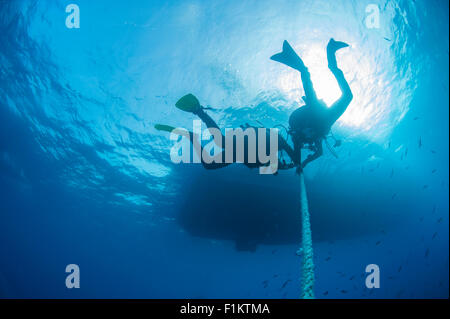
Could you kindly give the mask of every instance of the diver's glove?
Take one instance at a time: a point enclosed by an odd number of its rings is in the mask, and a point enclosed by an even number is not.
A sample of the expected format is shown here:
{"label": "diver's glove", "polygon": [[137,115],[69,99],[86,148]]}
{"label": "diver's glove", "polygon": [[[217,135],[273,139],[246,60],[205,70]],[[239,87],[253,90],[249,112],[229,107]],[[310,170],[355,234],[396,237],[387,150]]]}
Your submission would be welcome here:
{"label": "diver's glove", "polygon": [[302,173],[304,168],[305,168],[307,164],[314,160],[314,156],[312,155],[308,155],[306,159],[302,162],[302,164],[298,166],[296,171],[298,174]]}
{"label": "diver's glove", "polygon": [[290,169],[295,167],[295,164],[293,163],[287,163],[283,161],[282,160],[279,164],[278,168],[282,170]]}

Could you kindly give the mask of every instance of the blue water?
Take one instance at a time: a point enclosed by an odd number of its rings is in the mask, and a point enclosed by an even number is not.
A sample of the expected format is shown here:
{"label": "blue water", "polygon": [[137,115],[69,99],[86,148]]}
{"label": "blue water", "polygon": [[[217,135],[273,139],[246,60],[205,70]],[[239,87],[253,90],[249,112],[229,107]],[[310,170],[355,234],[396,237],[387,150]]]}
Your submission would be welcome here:
{"label": "blue water", "polygon": [[[236,164],[217,171],[206,171],[198,164],[173,165],[169,156],[173,141],[153,128],[155,122],[191,128],[194,117],[173,107],[178,98],[190,92],[217,110],[208,112],[223,127],[235,127],[243,123],[273,125],[286,123],[291,112],[301,105],[302,88],[298,73],[270,60],[286,38],[306,62],[319,97],[331,104],[340,94],[326,64],[325,47],[330,37],[348,42],[351,46],[338,54],[338,62],[350,84],[355,97],[345,114],[333,127],[334,134],[343,141],[336,159],[328,152],[304,170],[311,213],[317,298],[448,298],[449,294],[449,148],[449,44],[448,0],[386,1],[251,0],[121,1],[0,1],[0,297],[67,298],[296,298],[300,296],[301,259],[295,253],[300,243],[299,179],[291,169],[270,177]],[[370,289],[365,287],[365,266],[376,263],[380,269],[380,289]],[[66,289],[65,266],[76,263],[80,269],[80,289]],[[80,7],[80,29],[67,29],[65,7],[72,2]],[[367,4],[377,4],[380,10],[380,28],[367,28]]]}

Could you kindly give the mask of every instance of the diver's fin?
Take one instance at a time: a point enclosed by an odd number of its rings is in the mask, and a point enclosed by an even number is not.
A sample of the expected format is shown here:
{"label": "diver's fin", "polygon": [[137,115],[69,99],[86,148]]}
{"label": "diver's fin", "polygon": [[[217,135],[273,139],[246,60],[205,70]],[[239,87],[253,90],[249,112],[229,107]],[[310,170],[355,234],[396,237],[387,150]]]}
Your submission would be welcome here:
{"label": "diver's fin", "polygon": [[176,128],[172,126],[168,125],[160,124],[155,124],[155,129],[166,132],[177,134],[182,136],[191,137],[191,133],[185,129],[181,128]]}
{"label": "diver's fin", "polygon": [[282,52],[276,54],[271,57],[272,60],[282,63],[291,67],[299,71],[305,68],[305,66],[303,62],[290,45],[285,39],[283,43],[283,48]]}
{"label": "diver's fin", "polygon": [[337,68],[337,63],[335,54],[337,50],[350,46],[346,42],[336,41],[332,38],[331,38],[327,46],[327,55],[328,65],[330,69],[334,69]]}
{"label": "diver's fin", "polygon": [[327,46],[327,53],[328,51],[333,53],[340,49],[350,46],[347,43],[339,41],[336,41],[332,38],[331,38]]}
{"label": "diver's fin", "polygon": [[160,131],[165,131],[170,133],[171,132],[176,129],[174,128],[176,127],[174,127],[167,125],[159,124],[155,124],[154,128]]}
{"label": "diver's fin", "polygon": [[202,108],[197,98],[192,94],[187,94],[181,98],[175,103],[176,107],[184,111],[189,112],[195,113],[202,109]]}

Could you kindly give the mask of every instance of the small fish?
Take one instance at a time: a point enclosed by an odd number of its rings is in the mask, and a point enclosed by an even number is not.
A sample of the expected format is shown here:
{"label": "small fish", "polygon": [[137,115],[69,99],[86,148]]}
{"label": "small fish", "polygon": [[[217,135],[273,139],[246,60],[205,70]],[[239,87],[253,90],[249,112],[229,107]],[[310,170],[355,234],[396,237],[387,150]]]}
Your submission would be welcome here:
{"label": "small fish", "polygon": [[268,280],[263,281],[262,283],[265,289],[266,287],[267,289],[268,284]]}
{"label": "small fish", "polygon": [[405,159],[407,157],[408,153],[408,148],[406,148],[405,153]]}
{"label": "small fish", "polygon": [[390,174],[390,178],[392,178],[394,174],[394,169],[392,169]]}
{"label": "small fish", "polygon": [[401,272],[402,268],[402,266],[399,266],[398,271],[399,272]]}
{"label": "small fish", "polygon": [[424,185],[423,188],[423,189],[427,189],[428,187],[428,185]]}
{"label": "small fish", "polygon": [[285,288],[287,284],[291,281],[293,281],[289,279],[282,285],[281,289]]}
{"label": "small fish", "polygon": [[388,276],[388,277],[389,280],[393,280],[395,278],[392,276]]}
{"label": "small fish", "polygon": [[346,294],[348,292],[345,290],[341,290],[341,293]]}
{"label": "small fish", "polygon": [[437,235],[439,233],[435,232],[432,236],[432,239],[434,239]]}
{"label": "small fish", "polygon": [[413,121],[414,119],[414,121],[419,119],[419,117],[414,117]]}
{"label": "small fish", "polygon": [[397,193],[394,193],[391,198],[392,199],[394,199],[397,195]]}
{"label": "small fish", "polygon": [[419,220],[420,220],[421,223],[423,221],[424,217],[423,215],[422,218],[421,216]]}
{"label": "small fish", "polygon": [[418,147],[421,148],[422,146],[422,140],[420,136],[418,143]]}
{"label": "small fish", "polygon": [[386,37],[383,37],[383,39],[385,39],[387,41],[392,41],[392,40]]}
{"label": "small fish", "polygon": [[326,291],[322,293],[324,294],[322,295],[326,295],[324,296],[328,295],[328,291]]}
{"label": "small fish", "polygon": [[380,242],[382,241],[378,241],[374,244],[377,246],[382,243]]}
{"label": "small fish", "polygon": [[274,277],[272,278],[275,278],[279,276],[276,274],[272,276]]}
{"label": "small fish", "polygon": [[436,211],[436,205],[433,205],[432,213],[433,215]]}
{"label": "small fish", "polygon": [[437,152],[434,150],[430,150],[432,154],[436,154]]}
{"label": "small fish", "polygon": [[425,257],[428,257],[429,253],[429,249],[428,247],[425,253]]}
{"label": "small fish", "polygon": [[272,252],[272,254],[275,254],[277,250],[275,248]]}
{"label": "small fish", "polygon": [[438,169],[433,169],[432,172],[433,175],[437,170]]}
{"label": "small fish", "polygon": [[356,277],[354,275],[350,277],[349,280],[352,280]]}
{"label": "small fish", "polygon": [[443,219],[441,216],[437,221],[437,223],[440,223]]}
{"label": "small fish", "polygon": [[327,261],[328,261],[332,258],[330,257],[328,257],[324,260]]}

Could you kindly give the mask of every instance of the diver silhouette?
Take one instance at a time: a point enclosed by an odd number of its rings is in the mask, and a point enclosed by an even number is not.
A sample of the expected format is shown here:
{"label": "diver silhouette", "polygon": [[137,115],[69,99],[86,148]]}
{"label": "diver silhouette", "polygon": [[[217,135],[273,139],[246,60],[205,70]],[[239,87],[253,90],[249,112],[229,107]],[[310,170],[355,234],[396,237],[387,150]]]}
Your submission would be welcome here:
{"label": "diver silhouette", "polygon": [[315,153],[308,156],[301,164],[298,169],[300,171],[310,162],[320,157],[323,153],[323,141],[329,133],[332,126],[345,111],[352,100],[353,96],[349,85],[346,80],[342,71],[338,68],[335,54],[337,50],[348,47],[348,44],[335,40],[331,38],[327,46],[327,54],[328,66],[330,70],[335,77],[342,93],[340,98],[329,107],[322,100],[318,99],[311,80],[309,72],[301,59],[292,48],[287,41],[283,41],[283,49],[281,53],[276,54],[271,57],[272,60],[285,64],[297,70],[301,73],[301,78],[305,94],[303,98],[305,105],[299,108],[292,113],[289,119],[290,132],[294,145],[294,158],[301,158],[301,149],[306,146]]}
{"label": "diver silhouette", "polygon": [[[233,162],[226,162],[226,150],[227,138],[222,133],[218,125],[204,110],[211,108],[201,106],[197,98],[191,94],[187,94],[178,100],[175,105],[181,110],[195,114],[204,122],[209,130],[214,129],[220,134],[219,141],[214,140],[215,144],[221,149],[221,160],[218,162],[206,162],[202,156],[203,146],[195,147],[194,141],[196,137],[193,132],[187,131],[190,142],[194,145],[194,149],[197,153],[203,165],[206,169],[216,169],[224,167],[237,162],[238,155],[236,151],[237,145],[233,142],[232,146]],[[270,128],[251,126],[247,123],[240,126],[243,132],[249,129],[258,130],[263,130],[262,134],[254,134],[255,150],[257,154],[260,145],[259,140],[261,137],[265,139],[265,154],[270,149],[271,139]],[[259,168],[269,164],[261,162],[259,158],[255,156],[254,161],[250,161],[249,148],[248,146],[250,138],[247,136],[243,136],[243,164],[250,168]],[[291,159],[294,159],[294,150],[281,135],[277,134],[277,151],[285,151]],[[172,132],[177,128],[167,125],[156,124],[155,128],[162,131]],[[277,165],[277,169],[286,169],[294,167],[295,163],[287,164],[282,160],[281,163]]]}
{"label": "diver silhouette", "polygon": [[[341,90],[341,97],[329,107],[317,97],[307,67],[285,39],[283,43],[283,51],[274,55],[270,59],[284,64],[300,72],[305,95],[303,99],[305,104],[297,109],[290,115],[288,132],[292,139],[294,146],[290,146],[282,136],[278,134],[278,151],[286,151],[292,162],[288,164],[282,160],[277,169],[288,169],[297,167],[298,174],[310,162],[320,157],[323,153],[323,142],[333,125],[345,111],[353,98],[351,90],[342,71],[338,68],[335,54],[337,50],[347,47],[346,43],[330,39],[327,48],[328,67],[335,77]],[[176,107],[184,111],[197,115],[206,125],[208,129],[217,129],[220,133],[219,125],[204,111],[209,108],[201,106],[197,98],[191,94],[187,94],[176,103]],[[218,169],[232,164],[224,161],[208,163],[201,158],[201,162],[206,169]],[[266,164],[259,161],[253,162],[248,161],[248,148],[245,146],[245,159],[243,164],[251,168],[265,166]],[[301,162],[301,148],[307,148],[315,152]],[[156,124],[155,129],[171,132],[176,128],[172,126]],[[222,159],[225,159],[225,136],[220,132],[222,154]],[[260,128],[246,124],[240,127],[246,129],[251,128],[255,129]],[[194,139],[194,133],[188,132],[192,144]],[[265,128],[267,140],[269,141],[269,129]],[[256,140],[256,147],[260,144]],[[196,150],[201,153],[202,149]]]}

